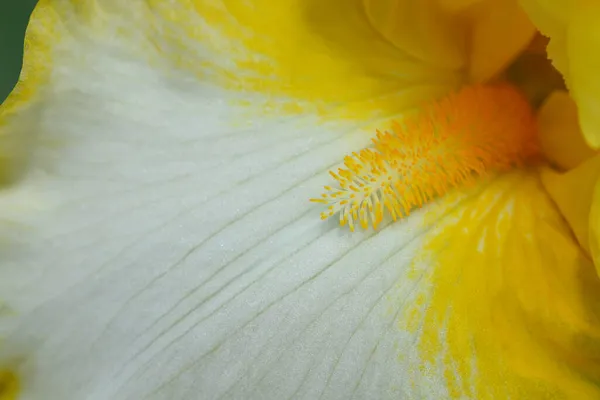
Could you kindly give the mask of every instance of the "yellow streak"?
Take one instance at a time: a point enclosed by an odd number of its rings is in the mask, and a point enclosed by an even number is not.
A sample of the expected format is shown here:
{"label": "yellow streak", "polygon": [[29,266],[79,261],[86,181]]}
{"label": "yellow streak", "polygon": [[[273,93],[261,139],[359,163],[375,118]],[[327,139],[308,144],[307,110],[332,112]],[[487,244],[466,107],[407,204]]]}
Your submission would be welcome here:
{"label": "yellow streak", "polygon": [[[295,112],[307,111],[362,120],[369,117],[393,114],[439,96],[458,86],[462,80],[462,71],[446,64],[444,58],[439,58],[437,63],[427,63],[415,58],[388,42],[370,25],[361,0],[284,0],[280,1],[262,0],[249,1],[229,0],[213,1],[195,0],[190,1],[197,12],[217,35],[222,35],[228,39],[225,45],[217,40],[210,41],[198,26],[198,21],[193,21],[183,13],[171,14],[171,18],[184,28],[188,35],[211,47],[216,54],[225,54],[233,68],[215,64],[211,66],[214,75],[223,85],[235,89],[268,94],[276,98],[267,105],[276,111]],[[159,6],[160,0],[150,1],[166,15],[170,5]]]}
{"label": "yellow streak", "polygon": [[[452,399],[600,399],[600,282],[591,263],[572,236],[568,226],[545,193],[536,172],[520,171],[499,178],[440,222],[439,211],[434,211],[429,217],[436,227],[428,239],[425,256],[431,268],[428,284],[423,285],[428,301],[410,306],[399,327],[416,333],[417,321],[421,321],[423,328],[417,344],[422,358],[421,371],[426,374],[441,368]],[[455,199],[445,198],[438,210],[448,209]]]}

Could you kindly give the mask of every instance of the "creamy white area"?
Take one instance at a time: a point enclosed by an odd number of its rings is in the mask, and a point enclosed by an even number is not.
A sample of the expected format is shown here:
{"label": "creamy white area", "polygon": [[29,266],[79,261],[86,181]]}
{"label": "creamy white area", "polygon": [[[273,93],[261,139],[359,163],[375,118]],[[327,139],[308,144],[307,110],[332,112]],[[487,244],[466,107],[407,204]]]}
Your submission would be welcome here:
{"label": "creamy white area", "polygon": [[[216,88],[182,72],[151,67],[113,43],[66,42],[41,104],[13,122],[33,126],[40,142],[27,180],[2,197],[10,224],[0,272],[0,293],[10,310],[3,360],[16,361],[23,379],[23,399],[112,399],[332,399],[441,398],[445,392],[440,380],[416,375],[416,336],[398,327],[405,308],[422,288],[406,271],[422,241],[421,214],[380,230],[354,233],[319,219],[320,207],[307,201],[332,181],[327,173],[344,155],[366,145],[373,131],[351,122],[320,120],[308,110],[305,115],[279,116],[259,112],[264,97]],[[256,102],[256,109],[234,105],[240,99]]]}

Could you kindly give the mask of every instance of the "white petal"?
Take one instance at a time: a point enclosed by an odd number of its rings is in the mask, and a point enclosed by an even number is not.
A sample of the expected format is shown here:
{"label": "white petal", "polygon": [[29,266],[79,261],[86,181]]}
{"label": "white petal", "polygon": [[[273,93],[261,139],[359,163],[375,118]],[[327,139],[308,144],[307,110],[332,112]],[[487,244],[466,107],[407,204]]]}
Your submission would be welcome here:
{"label": "white petal", "polygon": [[[34,122],[41,142],[29,177],[4,196],[14,225],[0,277],[0,294],[11,310],[13,329],[4,342],[4,360],[14,360],[23,381],[23,399],[237,399],[321,398],[325,399],[422,397],[437,398],[445,391],[441,374],[419,376],[414,334],[398,328],[397,321],[416,295],[414,279],[407,279],[424,228],[419,215],[376,233],[350,233],[330,221],[319,221],[320,208],[309,202],[329,180],[327,172],[347,154],[366,145],[378,120],[355,122],[321,120],[316,114],[268,115],[257,107],[235,105],[238,100],[262,105],[262,95],[229,91],[201,81],[183,70],[174,75],[131,54],[116,41],[103,42],[84,35],[59,45],[51,78],[42,102],[11,122],[13,129]],[[13,208],[32,196],[35,207]],[[40,120],[29,121],[38,111]]]}
{"label": "white petal", "polygon": [[401,282],[421,234],[415,221],[395,225],[377,234],[351,234],[331,222],[320,222],[319,208],[307,201],[328,181],[327,170],[351,150],[362,147],[369,133],[341,124],[318,124],[315,118],[254,118],[247,127],[231,124],[248,110],[237,110],[218,100],[234,95],[188,81],[184,91],[143,66],[98,56],[102,72],[78,72],[56,79],[55,92],[59,94],[65,81],[82,89],[46,102],[40,129],[42,134],[67,144],[59,149],[44,148],[38,156],[39,168],[19,190],[36,193],[47,204],[27,222],[29,233],[15,238],[0,290],[23,322],[8,343],[25,357],[25,393],[34,399],[54,392],[57,398],[219,398],[285,398],[295,393],[302,398],[348,398],[353,392],[360,397],[369,393],[391,394],[408,380],[406,362],[398,363],[398,355],[412,340],[394,326],[397,312],[410,298],[411,282]]}

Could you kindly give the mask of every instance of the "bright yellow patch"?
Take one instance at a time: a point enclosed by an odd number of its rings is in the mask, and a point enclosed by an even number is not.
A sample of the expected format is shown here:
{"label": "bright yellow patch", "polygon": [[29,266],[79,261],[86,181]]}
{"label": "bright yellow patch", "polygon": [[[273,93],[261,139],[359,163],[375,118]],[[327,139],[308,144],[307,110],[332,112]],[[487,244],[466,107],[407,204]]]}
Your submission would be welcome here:
{"label": "bright yellow patch", "polygon": [[394,220],[409,214],[414,207],[419,207],[436,196],[443,195],[450,189],[489,172],[504,171],[537,159],[538,153],[536,124],[531,108],[524,97],[511,86],[470,86],[441,101],[426,107],[417,115],[407,117],[400,123],[396,123],[392,132],[378,133],[373,142],[374,146],[344,158],[345,167],[330,173],[340,187],[325,186],[326,193],[320,198],[310,200],[330,205],[322,215],[323,220],[339,212],[341,225],[348,225],[353,232],[356,221],[365,229],[371,224],[375,229],[383,219],[384,210],[388,211]]}
{"label": "bright yellow patch", "polygon": [[[184,30],[188,38],[180,36],[180,43],[190,38],[210,48],[213,53],[224,57],[223,62],[212,61],[201,65],[209,79],[216,79],[224,86],[237,90],[268,94],[273,100],[266,105],[277,111],[297,112],[301,110],[364,120],[373,117],[394,115],[427,100],[438,97],[459,86],[463,81],[463,71],[448,65],[444,59],[432,55],[436,62],[415,58],[404,49],[396,47],[386,40],[370,25],[361,0],[284,0],[280,1],[262,0],[244,1],[232,0],[210,1],[201,0],[189,1],[198,13],[191,16],[189,10],[173,8],[170,4],[156,0],[150,2],[154,9]],[[294,102],[294,107],[287,106],[287,102]],[[208,27],[199,26],[200,21]]]}
{"label": "bright yellow patch", "polygon": [[0,400],[16,400],[20,389],[19,381],[17,376],[13,372],[9,370],[0,370]]}
{"label": "bright yellow patch", "polygon": [[[544,191],[536,173],[532,171],[518,171],[485,183],[483,191],[472,196],[455,208],[455,199],[445,198],[429,217],[436,224],[426,247],[430,269],[429,282],[421,285],[428,301],[409,308],[405,314],[414,320],[417,311],[423,328],[417,344],[423,361],[420,370],[426,374],[441,370],[453,399],[600,399],[600,284],[592,263],[581,250],[562,217]],[[407,324],[404,316],[400,321],[400,328],[415,331],[415,322]],[[454,211],[442,218],[438,210],[448,210],[451,206]]]}

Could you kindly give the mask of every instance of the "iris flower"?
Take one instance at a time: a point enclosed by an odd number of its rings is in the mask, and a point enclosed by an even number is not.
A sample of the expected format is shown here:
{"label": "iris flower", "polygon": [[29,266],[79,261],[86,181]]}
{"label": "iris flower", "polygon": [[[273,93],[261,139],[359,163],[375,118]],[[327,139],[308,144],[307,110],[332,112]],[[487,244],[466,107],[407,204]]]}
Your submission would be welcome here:
{"label": "iris flower", "polygon": [[24,65],[20,81],[0,110],[0,168],[2,179],[0,399],[377,399],[600,399],[600,321],[598,159],[595,149],[600,148],[600,6],[593,0],[77,0],[41,0],[33,13],[26,36]]}

